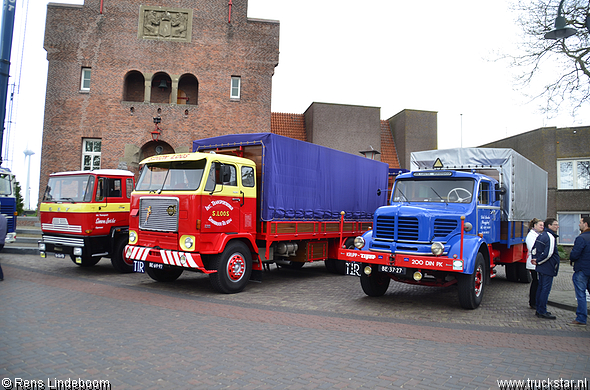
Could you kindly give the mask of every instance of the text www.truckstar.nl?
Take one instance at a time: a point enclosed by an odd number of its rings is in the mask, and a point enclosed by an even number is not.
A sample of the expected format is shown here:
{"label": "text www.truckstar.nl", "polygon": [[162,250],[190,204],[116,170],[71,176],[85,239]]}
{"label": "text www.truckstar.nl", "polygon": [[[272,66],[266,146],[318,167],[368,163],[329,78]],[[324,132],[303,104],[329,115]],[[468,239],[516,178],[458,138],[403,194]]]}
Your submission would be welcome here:
{"label": "text www.truckstar.nl", "polygon": [[589,390],[588,383],[588,379],[586,378],[582,380],[553,379],[547,378],[549,379],[537,380],[528,379],[526,380],[498,380],[497,382],[500,389],[509,390],[583,390]]}

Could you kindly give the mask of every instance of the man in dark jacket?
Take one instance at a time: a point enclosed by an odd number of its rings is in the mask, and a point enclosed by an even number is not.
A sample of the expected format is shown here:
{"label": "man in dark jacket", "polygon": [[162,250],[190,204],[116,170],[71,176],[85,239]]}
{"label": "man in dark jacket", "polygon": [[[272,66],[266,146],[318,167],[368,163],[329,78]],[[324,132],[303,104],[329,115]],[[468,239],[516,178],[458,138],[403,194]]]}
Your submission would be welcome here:
{"label": "man in dark jacket", "polygon": [[544,223],[545,229],[537,238],[534,245],[531,256],[532,260],[532,264],[536,265],[536,271],[538,275],[538,286],[536,298],[536,316],[545,319],[557,319],[546,308],[549,294],[551,290],[553,279],[558,274],[560,259],[557,247],[557,233],[559,225],[555,218],[547,218]]}
{"label": "man in dark jacket", "polygon": [[575,240],[574,245],[570,254],[570,260],[574,262],[574,273],[572,278],[578,303],[576,313],[576,319],[569,325],[574,325],[585,326],[587,321],[587,311],[586,290],[590,290],[590,217],[582,217],[579,226],[581,233]]}

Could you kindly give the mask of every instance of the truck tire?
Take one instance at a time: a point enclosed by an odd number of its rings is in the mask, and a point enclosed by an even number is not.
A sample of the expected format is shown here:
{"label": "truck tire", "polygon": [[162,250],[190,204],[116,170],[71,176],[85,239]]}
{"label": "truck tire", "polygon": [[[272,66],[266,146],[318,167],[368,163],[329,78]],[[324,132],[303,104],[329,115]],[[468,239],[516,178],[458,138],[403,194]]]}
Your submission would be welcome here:
{"label": "truck tire", "polygon": [[517,276],[517,280],[518,282],[527,284],[531,282],[532,279],[530,273],[528,269],[526,269],[526,263],[522,263],[518,262],[520,263],[515,263],[516,272]]}
{"label": "truck tire", "polygon": [[361,286],[365,294],[372,297],[376,297],[383,296],[387,290],[389,286],[391,278],[387,274],[380,272],[373,272],[369,275],[362,273],[360,278]]}
{"label": "truck tire", "polygon": [[517,263],[510,263],[505,265],[505,269],[506,279],[511,282],[517,282],[518,278],[517,267],[516,268]]}
{"label": "truck tire", "polygon": [[161,269],[153,268],[149,267],[147,263],[145,268],[147,275],[154,280],[160,282],[172,282],[179,278],[183,272],[183,269],[179,267],[169,267],[163,266],[166,267]]}
{"label": "truck tire", "polygon": [[133,266],[134,268],[133,260],[126,259],[125,254],[125,247],[128,240],[121,237],[116,240],[111,259],[111,263],[114,269],[120,273],[128,273],[133,272]]}
{"label": "truck tire", "polygon": [[70,255],[70,257],[73,263],[81,267],[91,267],[95,265],[100,261],[101,257],[96,257],[88,256],[86,255],[82,256],[81,261],[80,263],[76,262],[76,256],[72,255]]}
{"label": "truck tire", "polygon": [[485,267],[484,258],[482,253],[478,253],[475,262],[473,274],[461,274],[457,275],[458,282],[459,298],[460,304],[462,308],[471,310],[477,308],[481,303],[484,291],[485,281]]}
{"label": "truck tire", "polygon": [[210,274],[210,281],[213,288],[219,292],[228,294],[241,292],[244,289],[250,278],[252,270],[252,259],[250,251],[246,245],[239,241],[234,241],[229,243],[222,253],[214,257],[213,262],[213,268],[218,271]]}

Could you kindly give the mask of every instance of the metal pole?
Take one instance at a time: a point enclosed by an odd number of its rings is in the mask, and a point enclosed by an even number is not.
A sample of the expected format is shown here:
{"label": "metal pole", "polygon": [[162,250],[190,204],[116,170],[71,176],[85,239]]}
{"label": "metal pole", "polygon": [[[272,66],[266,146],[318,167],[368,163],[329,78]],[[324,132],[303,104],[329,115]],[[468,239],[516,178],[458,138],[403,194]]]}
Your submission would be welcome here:
{"label": "metal pole", "polygon": [[3,6],[2,29],[0,35],[0,166],[2,163],[2,153],[5,123],[8,86],[10,66],[10,58],[14,25],[16,0],[4,0]]}

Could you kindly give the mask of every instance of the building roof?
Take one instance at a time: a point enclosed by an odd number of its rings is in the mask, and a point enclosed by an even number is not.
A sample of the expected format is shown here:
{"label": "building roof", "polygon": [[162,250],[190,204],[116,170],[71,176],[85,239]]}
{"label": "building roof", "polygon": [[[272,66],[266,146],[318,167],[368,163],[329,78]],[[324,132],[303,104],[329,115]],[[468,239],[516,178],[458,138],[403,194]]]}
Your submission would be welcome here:
{"label": "building roof", "polygon": [[400,169],[400,165],[396,148],[391,129],[390,130],[389,121],[385,120],[381,120],[381,161],[389,164],[389,169]]}
{"label": "building roof", "polygon": [[[271,132],[280,135],[303,141],[307,141],[305,122],[304,114],[278,113],[271,113]],[[381,120],[381,161],[389,164],[389,168],[394,169],[399,169],[400,165],[392,133],[387,120]]]}
{"label": "building roof", "polygon": [[303,141],[307,141],[305,122],[305,118],[303,114],[276,113],[272,112],[271,115],[271,131],[272,133],[284,136]]}

